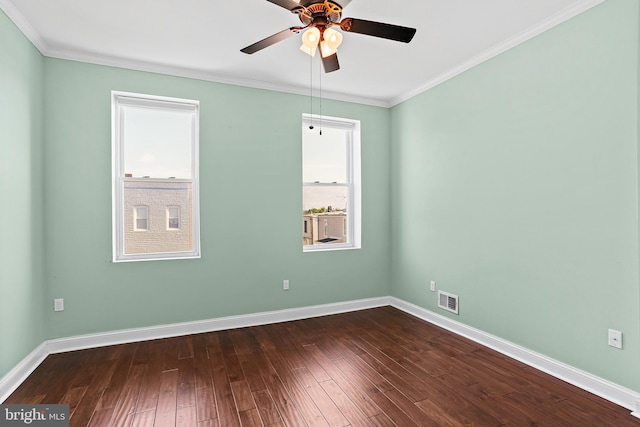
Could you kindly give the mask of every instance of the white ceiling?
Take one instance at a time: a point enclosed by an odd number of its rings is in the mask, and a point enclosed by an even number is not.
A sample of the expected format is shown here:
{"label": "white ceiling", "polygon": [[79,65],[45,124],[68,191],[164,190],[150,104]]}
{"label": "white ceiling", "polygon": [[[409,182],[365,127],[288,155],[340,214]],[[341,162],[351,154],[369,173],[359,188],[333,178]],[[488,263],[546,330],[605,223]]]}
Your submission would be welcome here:
{"label": "white ceiling", "polygon": [[[47,56],[177,75],[309,95],[311,81],[316,95],[320,86],[320,63],[317,57],[312,64],[308,55],[301,52],[299,35],[292,37],[252,55],[241,53],[240,49],[277,32],[300,24],[298,18],[287,10],[265,0],[0,0],[0,6],[43,54]],[[418,28],[413,41],[408,44],[347,32],[339,49],[340,70],[321,76],[323,97],[384,106],[394,105],[522,42],[605,0],[354,0],[343,10],[343,16],[383,22]]]}

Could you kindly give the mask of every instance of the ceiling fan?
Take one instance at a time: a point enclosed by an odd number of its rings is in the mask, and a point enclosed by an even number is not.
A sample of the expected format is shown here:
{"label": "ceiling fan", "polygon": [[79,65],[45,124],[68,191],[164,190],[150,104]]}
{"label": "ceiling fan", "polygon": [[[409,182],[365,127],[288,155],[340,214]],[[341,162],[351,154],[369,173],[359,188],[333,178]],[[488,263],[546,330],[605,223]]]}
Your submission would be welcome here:
{"label": "ceiling fan", "polygon": [[343,8],[349,4],[352,0],[266,0],[290,11],[298,16],[303,25],[291,27],[246,47],[240,50],[244,53],[252,54],[301,32],[306,29],[302,37],[303,43],[300,49],[311,56],[315,56],[316,50],[319,48],[325,73],[336,71],[340,68],[337,56],[337,48],[342,41],[342,33],[330,27],[336,26],[345,31],[378,37],[407,43],[411,41],[417,29],[390,24],[352,18],[341,19]]}

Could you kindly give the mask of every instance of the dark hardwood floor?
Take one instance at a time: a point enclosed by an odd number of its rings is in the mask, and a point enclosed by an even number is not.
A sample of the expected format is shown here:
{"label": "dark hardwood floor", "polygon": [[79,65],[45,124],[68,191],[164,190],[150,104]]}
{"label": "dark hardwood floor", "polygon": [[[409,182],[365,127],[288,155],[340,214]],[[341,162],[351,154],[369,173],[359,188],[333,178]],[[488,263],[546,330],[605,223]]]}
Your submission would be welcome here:
{"label": "dark hardwood floor", "polygon": [[71,426],[401,426],[599,426],[639,426],[640,421],[630,415],[629,411],[477,344],[390,307],[379,308],[312,319],[77,351],[49,356],[4,403],[65,403],[70,405]]}

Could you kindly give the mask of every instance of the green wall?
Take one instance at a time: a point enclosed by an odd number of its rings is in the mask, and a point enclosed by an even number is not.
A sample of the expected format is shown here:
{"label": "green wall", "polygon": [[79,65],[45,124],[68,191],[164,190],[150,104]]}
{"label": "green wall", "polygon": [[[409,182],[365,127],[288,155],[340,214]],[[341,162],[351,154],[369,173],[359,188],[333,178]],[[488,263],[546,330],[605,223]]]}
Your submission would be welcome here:
{"label": "green wall", "polygon": [[[393,295],[635,390],[640,390],[640,298],[638,276],[638,2],[634,0],[611,0],[392,109],[392,265]],[[429,280],[436,280],[439,289],[460,295],[459,317],[437,308],[436,294],[428,291]],[[607,328],[619,329],[624,335],[624,351],[607,346]]]}
{"label": "green wall", "polygon": [[[0,244],[0,343],[0,378],[45,339],[336,302],[391,294],[635,390],[640,390],[640,306],[638,246],[639,5],[635,0],[611,0],[390,110],[324,99],[323,114],[362,120],[363,241],[361,250],[317,253],[301,253],[301,177],[300,120],[310,104],[306,97],[42,57],[5,15],[0,12],[0,141],[3,151],[0,173],[1,223],[6,224]],[[199,99],[201,103],[201,175],[202,259],[155,262],[111,263],[111,157],[110,90]],[[440,289],[460,295],[460,316],[436,309],[436,294],[427,291],[429,280],[436,280]],[[605,345],[608,327],[624,332],[624,351]],[[52,312],[52,298],[65,298],[65,312]],[[281,291],[281,280],[291,279],[291,291]]]}
{"label": "green wall", "polygon": [[0,9],[0,153],[0,223],[2,227],[0,238],[0,378],[44,340],[44,289],[42,277],[43,244],[42,127],[43,58]]}
{"label": "green wall", "polygon": [[[390,172],[389,167],[390,111],[384,108],[323,100],[323,114],[362,120],[362,171],[363,193],[362,249],[334,252],[302,253],[301,114],[310,111],[307,97],[47,58],[45,64],[46,166],[45,205],[47,301],[65,297],[65,312],[46,311],[47,334],[50,338],[267,311],[389,295],[390,271]],[[111,263],[111,90],[117,90],[200,100],[200,170],[202,259],[188,260]],[[291,290],[282,291],[282,279],[291,280]]]}

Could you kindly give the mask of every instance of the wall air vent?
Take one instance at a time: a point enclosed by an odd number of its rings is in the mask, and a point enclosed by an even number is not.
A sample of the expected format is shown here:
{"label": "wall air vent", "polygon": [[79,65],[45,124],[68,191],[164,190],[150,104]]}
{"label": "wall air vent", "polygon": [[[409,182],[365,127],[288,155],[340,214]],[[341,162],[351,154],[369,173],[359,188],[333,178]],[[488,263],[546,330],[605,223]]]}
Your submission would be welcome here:
{"label": "wall air vent", "polygon": [[456,314],[458,314],[458,296],[441,291],[438,291],[438,307]]}

